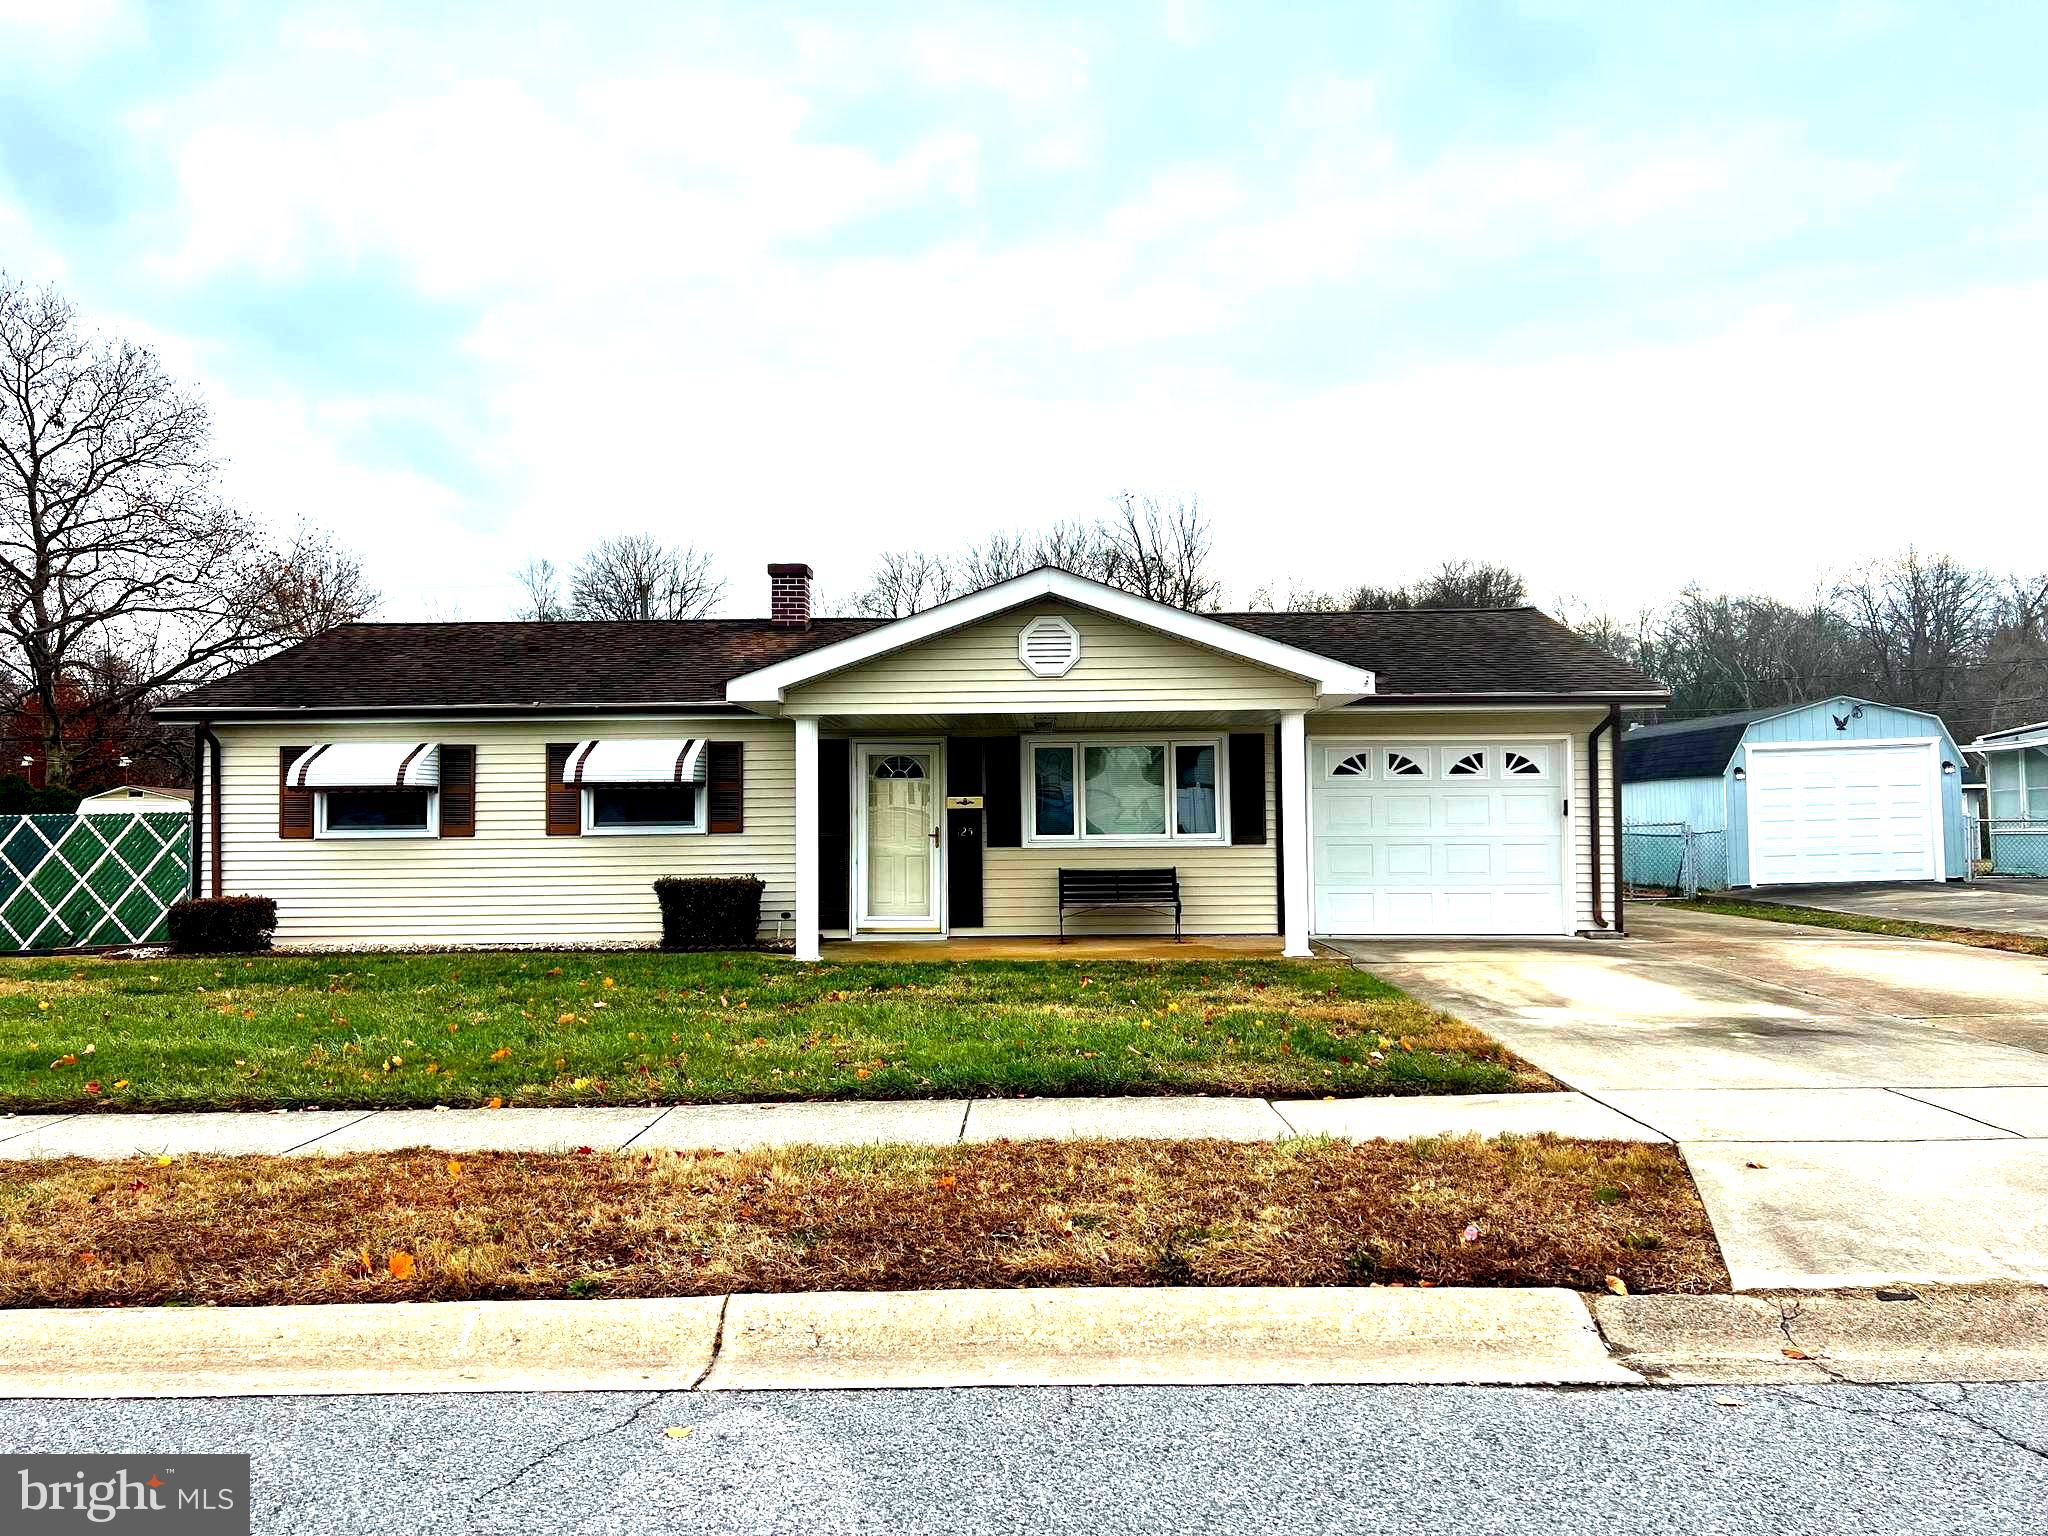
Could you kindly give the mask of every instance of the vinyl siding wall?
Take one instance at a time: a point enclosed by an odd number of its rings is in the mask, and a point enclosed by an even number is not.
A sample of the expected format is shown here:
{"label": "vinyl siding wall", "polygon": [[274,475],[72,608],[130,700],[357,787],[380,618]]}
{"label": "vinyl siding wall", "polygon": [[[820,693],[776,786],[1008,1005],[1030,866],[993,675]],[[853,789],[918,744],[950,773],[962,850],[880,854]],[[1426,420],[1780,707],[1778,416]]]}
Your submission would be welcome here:
{"label": "vinyl siding wall", "polygon": [[1604,735],[1602,739],[1600,771],[1602,790],[1599,811],[1602,876],[1602,906],[1596,914],[1592,898],[1592,841],[1589,793],[1592,780],[1586,738],[1605,715],[1598,709],[1515,709],[1408,713],[1372,708],[1325,711],[1310,715],[1307,724],[1311,737],[1450,739],[1526,736],[1568,736],[1572,769],[1570,839],[1579,927],[1589,928],[1614,921],[1614,853],[1611,836],[1613,797],[1618,790],[1614,744]]}
{"label": "vinyl siding wall", "polygon": [[1623,784],[1624,819],[1629,825],[1682,823],[1698,831],[1724,832],[1727,818],[1724,777],[1652,780]]}
{"label": "vinyl siding wall", "polygon": [[[765,932],[773,933],[778,913],[793,909],[793,731],[786,722],[742,719],[374,725],[299,723],[291,727],[217,726],[222,743],[223,891],[267,895],[279,901],[278,943],[309,946],[654,943],[660,934],[652,880],[666,874],[755,874],[766,882],[762,906]],[[548,837],[545,830],[545,744],[601,736],[697,736],[745,743],[743,834]],[[476,836],[441,839],[283,840],[278,837],[279,748],[327,740],[404,738],[476,745]]]}
{"label": "vinyl siding wall", "polygon": [[[1081,710],[1184,707],[1191,710],[1306,709],[1313,703],[1313,688],[1307,682],[1085,609],[1056,603],[1033,603],[790,690],[784,706],[789,713],[871,716],[911,709],[927,714],[1017,711],[1057,713]],[[1018,634],[1033,619],[1053,613],[1068,620],[1081,635],[1081,660],[1061,678],[1037,678],[1018,661]]]}
{"label": "vinyl siding wall", "polygon": [[[1278,931],[1277,852],[1273,731],[1266,727],[1266,812],[1268,835],[1264,845],[1068,846],[985,850],[984,928],[955,928],[959,934],[1024,935],[1058,932],[1057,872],[1060,867],[1175,867],[1180,873],[1184,934],[1271,934]],[[1172,933],[1172,915],[1132,911],[1069,914],[1067,933]],[[1228,781],[1219,784],[1219,800],[1228,806]],[[1179,729],[1161,725],[1162,736]]]}

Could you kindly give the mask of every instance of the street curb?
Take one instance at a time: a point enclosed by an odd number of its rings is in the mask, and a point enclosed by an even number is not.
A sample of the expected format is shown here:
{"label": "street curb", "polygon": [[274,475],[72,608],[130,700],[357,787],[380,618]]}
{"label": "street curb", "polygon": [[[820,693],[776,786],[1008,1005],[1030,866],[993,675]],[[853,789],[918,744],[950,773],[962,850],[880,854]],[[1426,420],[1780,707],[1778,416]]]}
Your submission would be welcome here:
{"label": "street curb", "polygon": [[1660,1386],[2048,1380],[2048,1290],[1900,1291],[1898,1301],[1868,1295],[1595,1297],[1550,1288],[1109,1288],[758,1295],[587,1301],[482,1301],[235,1308],[20,1309],[0,1312],[0,1399],[189,1398],[284,1395],[1145,1385],[1458,1384],[1480,1386]]}
{"label": "street curb", "polygon": [[720,1352],[704,1384],[708,1391],[898,1387],[1405,1383],[1633,1385],[1641,1378],[1611,1359],[1577,1295],[1562,1289],[1216,1288],[1154,1289],[1072,1288],[1038,1290],[735,1296],[729,1304]]}
{"label": "street curb", "polygon": [[196,1309],[76,1309],[0,1312],[0,1398],[182,1397],[449,1392],[1150,1384],[1401,1383],[1640,1385],[1641,1377],[1611,1359],[1578,1296],[1559,1289],[1078,1289],[805,1294],[648,1300],[471,1302]]}
{"label": "street curb", "polygon": [[1871,1294],[1597,1297],[1589,1302],[1603,1336],[1615,1357],[1657,1384],[1766,1384],[2048,1380],[2048,1291],[2030,1288],[1947,1290],[1929,1287],[1898,1287]]}

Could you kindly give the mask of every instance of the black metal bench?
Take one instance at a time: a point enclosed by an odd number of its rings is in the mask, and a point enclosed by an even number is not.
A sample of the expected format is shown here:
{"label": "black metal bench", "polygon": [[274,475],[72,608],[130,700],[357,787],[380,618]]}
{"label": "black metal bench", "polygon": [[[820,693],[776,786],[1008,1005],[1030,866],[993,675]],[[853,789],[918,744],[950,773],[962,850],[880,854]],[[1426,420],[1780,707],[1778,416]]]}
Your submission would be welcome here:
{"label": "black metal bench", "polygon": [[1099,868],[1060,868],[1058,872],[1059,938],[1064,942],[1064,919],[1069,910],[1141,909],[1173,912],[1175,941],[1180,943],[1182,914],[1177,869],[1173,867],[1129,869]]}

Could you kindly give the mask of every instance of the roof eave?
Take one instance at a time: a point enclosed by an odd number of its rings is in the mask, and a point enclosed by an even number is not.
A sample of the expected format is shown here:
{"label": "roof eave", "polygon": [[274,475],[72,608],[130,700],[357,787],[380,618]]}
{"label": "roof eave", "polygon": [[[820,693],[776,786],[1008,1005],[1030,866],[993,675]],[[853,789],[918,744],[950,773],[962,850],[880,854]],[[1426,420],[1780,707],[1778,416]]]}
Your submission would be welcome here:
{"label": "roof eave", "polygon": [[619,714],[703,714],[736,715],[744,712],[722,699],[706,700],[647,700],[592,702],[536,701],[441,704],[289,705],[175,703],[158,706],[150,711],[152,718],[172,722],[228,723],[238,721],[319,719],[472,717],[485,715],[568,716]]}

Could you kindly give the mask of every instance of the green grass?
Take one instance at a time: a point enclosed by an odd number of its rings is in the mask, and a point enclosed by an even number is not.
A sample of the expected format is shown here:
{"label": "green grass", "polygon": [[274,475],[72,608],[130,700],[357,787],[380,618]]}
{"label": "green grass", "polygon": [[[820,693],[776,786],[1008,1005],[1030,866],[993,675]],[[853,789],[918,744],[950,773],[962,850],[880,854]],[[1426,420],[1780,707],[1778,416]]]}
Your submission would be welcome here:
{"label": "green grass", "polygon": [[34,959],[0,962],[0,1110],[536,1105],[1061,1094],[1405,1094],[1500,1091],[1553,1085],[1481,1033],[1346,965],[1274,961],[838,963],[805,966],[762,954],[670,955],[641,952],[387,955],[133,960]]}
{"label": "green grass", "polygon": [[1746,902],[1733,899],[1702,897],[1668,904],[1671,908],[1887,936],[1948,942],[2035,955],[2048,955],[2048,938],[2031,935],[1780,904]]}

